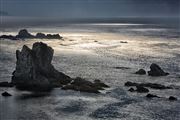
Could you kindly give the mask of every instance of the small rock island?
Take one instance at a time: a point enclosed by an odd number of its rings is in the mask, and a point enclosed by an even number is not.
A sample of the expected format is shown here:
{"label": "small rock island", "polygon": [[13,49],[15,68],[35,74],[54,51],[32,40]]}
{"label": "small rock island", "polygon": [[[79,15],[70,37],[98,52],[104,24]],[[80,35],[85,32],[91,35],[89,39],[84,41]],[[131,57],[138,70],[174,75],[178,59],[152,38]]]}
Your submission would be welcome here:
{"label": "small rock island", "polygon": [[49,34],[45,35],[44,33],[37,33],[35,36],[29,33],[26,29],[23,29],[19,31],[18,35],[14,36],[10,35],[4,35],[0,36],[0,39],[8,39],[13,40],[28,39],[62,39],[62,37],[58,34]]}

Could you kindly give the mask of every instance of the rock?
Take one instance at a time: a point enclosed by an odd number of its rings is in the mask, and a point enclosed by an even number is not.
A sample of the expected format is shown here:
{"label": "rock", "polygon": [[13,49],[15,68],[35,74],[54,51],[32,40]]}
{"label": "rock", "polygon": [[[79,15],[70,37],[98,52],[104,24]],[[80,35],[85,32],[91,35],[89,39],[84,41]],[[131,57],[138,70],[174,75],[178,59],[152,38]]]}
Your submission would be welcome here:
{"label": "rock", "polygon": [[33,44],[32,50],[25,45],[23,47],[21,51],[17,50],[16,53],[17,62],[16,63],[16,68],[14,72],[13,73],[12,79],[12,83],[18,88],[22,90],[49,90],[54,87],[59,87],[63,85],[67,84],[71,82],[71,78],[63,73],[59,72],[55,69],[51,63],[53,56],[54,50],[50,47],[45,44],[46,43],[39,42],[37,42]]}
{"label": "rock", "polygon": [[12,96],[12,95],[7,92],[3,92],[1,95],[5,97]]}
{"label": "rock", "polygon": [[94,85],[100,88],[103,88],[101,87],[105,88],[109,88],[109,86],[97,79],[95,80],[94,81]]}
{"label": "rock", "polygon": [[95,80],[93,84],[92,82],[86,80],[79,77],[76,78],[69,84],[63,87],[62,89],[66,90],[70,89],[68,90],[73,90],[82,92],[95,93],[100,93],[99,90],[103,90],[103,88],[108,87],[109,87],[109,86],[103,83],[99,80]]}
{"label": "rock", "polygon": [[170,96],[169,99],[171,101],[176,101],[178,99],[176,97]]}
{"label": "rock", "polygon": [[59,34],[55,34],[51,35],[52,34],[47,34],[46,38],[49,39],[61,39],[62,38]]}
{"label": "rock", "polygon": [[147,72],[143,69],[140,69],[136,72],[134,73],[140,75],[145,75],[146,73]]}
{"label": "rock", "polygon": [[155,97],[159,98],[159,96],[151,94],[147,94],[146,97],[149,98],[154,98]]}
{"label": "rock", "polygon": [[26,29],[22,29],[22,31],[21,29],[16,37],[17,38],[25,39],[26,38],[34,38],[34,36],[29,33],[28,32]]}
{"label": "rock", "polygon": [[5,39],[16,40],[29,38],[27,39],[36,39],[34,38],[43,39],[62,39],[62,37],[58,34],[49,34],[45,35],[44,33],[37,33],[36,36],[33,35],[29,33],[26,29],[23,29],[19,31],[18,35],[14,36],[10,35],[4,35],[0,36],[0,38]]}
{"label": "rock", "polygon": [[46,35],[43,33],[37,33],[36,36],[36,38],[42,39],[46,38]]}
{"label": "rock", "polygon": [[138,86],[147,87],[155,89],[172,89],[172,87],[168,86],[160,85],[162,84],[150,83],[141,83],[129,82],[129,81],[125,83],[125,86]]}
{"label": "rock", "polygon": [[165,76],[170,74],[165,72],[156,64],[152,63],[150,67],[150,71],[148,71],[148,75],[151,76]]}
{"label": "rock", "polygon": [[129,43],[126,41],[120,41],[120,43]]}
{"label": "rock", "polygon": [[2,35],[1,37],[0,35],[0,39],[9,39],[14,40],[18,40],[15,36],[9,35]]}
{"label": "rock", "polygon": [[138,86],[140,84],[132,82],[129,81],[124,84],[126,86]]}
{"label": "rock", "polygon": [[12,87],[15,86],[11,83],[7,82],[0,82],[0,87]]}
{"label": "rock", "polygon": [[133,88],[131,88],[127,91],[134,92],[136,90]]}
{"label": "rock", "polygon": [[137,89],[135,90],[140,93],[146,93],[150,91],[146,88],[141,86],[136,86]]}
{"label": "rock", "polygon": [[129,67],[114,67],[115,69],[119,69],[123,70],[130,69]]}

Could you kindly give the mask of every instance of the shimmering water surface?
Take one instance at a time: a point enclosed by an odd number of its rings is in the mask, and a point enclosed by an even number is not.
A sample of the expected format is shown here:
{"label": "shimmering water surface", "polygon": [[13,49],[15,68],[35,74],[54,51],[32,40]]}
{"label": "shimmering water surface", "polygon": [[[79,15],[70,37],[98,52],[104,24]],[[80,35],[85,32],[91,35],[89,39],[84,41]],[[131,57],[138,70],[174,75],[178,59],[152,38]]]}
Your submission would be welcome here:
{"label": "shimmering water surface", "polygon": [[[100,94],[83,93],[72,91],[65,91],[58,88],[49,93],[32,93],[24,91],[19,91],[14,88],[0,88],[0,92],[7,91],[13,95],[7,98],[0,96],[0,119],[3,120],[81,120],[102,120],[100,119],[114,120],[179,120],[180,116],[180,101],[170,102],[167,98],[171,95],[180,99],[180,35],[179,28],[167,27],[167,26],[151,24],[139,24],[107,23],[94,23],[92,24],[69,24],[52,26],[36,27],[28,27],[27,29],[34,34],[38,32],[51,33],[58,33],[63,36],[63,40],[49,40],[29,39],[22,41],[0,40],[0,81],[11,81],[11,75],[15,67],[15,53],[16,49],[21,49],[24,44],[25,44],[31,47],[34,42],[39,41],[45,42],[55,50],[54,57],[52,62],[56,69],[72,77],[82,77],[90,80],[99,79],[111,86],[111,88],[104,91]],[[158,90],[150,89],[150,93],[156,94],[163,98],[155,98],[151,100],[145,98],[146,94],[132,93],[128,92],[128,88],[124,87],[125,81],[159,83],[165,85],[175,86],[178,89]],[[140,68],[148,70],[151,63],[157,63],[166,71],[170,73],[170,75],[165,77],[152,77],[145,75],[141,76],[132,74]],[[17,34],[20,28],[5,28],[1,30],[1,34]],[[116,67],[126,67],[130,69],[116,69]]]}

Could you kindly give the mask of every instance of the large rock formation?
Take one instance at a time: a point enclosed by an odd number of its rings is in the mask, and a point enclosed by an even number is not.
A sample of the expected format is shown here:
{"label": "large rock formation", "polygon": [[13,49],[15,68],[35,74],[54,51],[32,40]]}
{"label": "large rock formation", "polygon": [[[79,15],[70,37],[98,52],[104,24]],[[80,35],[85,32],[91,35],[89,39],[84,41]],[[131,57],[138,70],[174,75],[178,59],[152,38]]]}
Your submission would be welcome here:
{"label": "large rock formation", "polygon": [[53,56],[53,52],[54,52],[52,48],[41,42],[37,42],[33,44],[32,50],[25,45],[23,47],[21,51],[17,50],[16,53],[17,60],[16,65],[16,69],[13,73],[12,79],[12,83],[18,88],[23,89],[48,89],[55,86],[60,86],[69,83],[71,80],[72,79],[68,76],[56,70],[51,63]]}
{"label": "large rock formation", "polygon": [[25,44],[20,52],[18,49],[16,52],[17,61],[16,64],[16,69],[13,73],[12,80],[12,84],[16,86],[18,89],[25,90],[44,90],[50,90],[51,88],[58,87],[62,87],[62,89],[67,90],[69,90],[68,89],[77,91],[95,93],[99,93],[99,90],[102,90],[108,86],[100,81],[101,80],[96,80],[93,82],[88,81],[84,79],[78,77],[74,79],[56,70],[51,63],[53,56],[53,52],[54,52],[52,48],[41,42],[36,42],[35,44],[34,42],[32,49],[28,48]]}
{"label": "large rock formation", "polygon": [[152,63],[150,67],[150,71],[148,71],[148,75],[151,76],[165,76],[170,74],[165,72],[161,69],[162,68],[157,65],[158,64]]}

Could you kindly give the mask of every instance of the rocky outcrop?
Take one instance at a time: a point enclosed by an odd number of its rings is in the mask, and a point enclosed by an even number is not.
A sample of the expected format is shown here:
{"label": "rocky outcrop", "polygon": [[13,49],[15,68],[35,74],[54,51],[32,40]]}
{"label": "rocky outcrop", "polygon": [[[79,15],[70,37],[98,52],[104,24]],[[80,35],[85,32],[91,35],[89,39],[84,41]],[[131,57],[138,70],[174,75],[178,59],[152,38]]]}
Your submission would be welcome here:
{"label": "rocky outcrop", "polygon": [[69,84],[63,87],[62,89],[67,90],[72,90],[84,92],[95,93],[99,93],[99,90],[103,90],[105,88],[109,87],[109,86],[103,83],[99,80],[95,80],[94,83],[86,80],[79,77],[76,78]]}
{"label": "rocky outcrop", "polygon": [[170,74],[165,72],[161,69],[161,67],[154,63],[152,63],[150,67],[150,71],[148,71],[148,75],[151,76],[166,76]]}
{"label": "rocky outcrop", "polygon": [[110,87],[105,84],[100,81],[101,80],[96,80],[93,82],[88,81],[79,77],[78,77],[74,79],[68,76],[63,73],[56,70],[51,63],[53,56],[54,51],[52,48],[41,42],[36,42],[35,44],[34,42],[32,49],[28,48],[25,44],[20,52],[18,49],[16,52],[17,63],[16,61],[16,68],[14,72],[13,73],[12,80],[12,84],[16,86],[18,89],[22,90],[41,91],[50,90],[55,87],[62,87],[62,89],[67,90],[69,90],[68,89],[77,91],[95,93],[99,93],[99,90],[103,90],[106,87]]}
{"label": "rocky outcrop", "polygon": [[146,73],[147,72],[143,69],[140,69],[136,72],[134,73],[140,75],[145,75]]}
{"label": "rocky outcrop", "polygon": [[136,86],[136,90],[134,91],[141,93],[146,93],[150,91],[146,88],[141,86]]}
{"label": "rocky outcrop", "polygon": [[0,87],[12,87],[15,86],[11,83],[7,82],[0,82]]}
{"label": "rocky outcrop", "polygon": [[35,44],[34,42],[32,49],[28,48],[25,44],[20,52],[18,49],[16,52],[17,63],[16,61],[16,69],[13,73],[12,80],[12,82],[17,88],[22,89],[32,90],[41,89],[43,90],[52,88],[53,87],[58,87],[67,84],[71,81],[71,78],[68,76],[56,70],[51,63],[53,56],[54,51],[53,50],[52,48],[41,42],[36,42]]}
{"label": "rocky outcrop", "polygon": [[45,35],[44,33],[37,33],[35,36],[29,33],[26,29],[23,29],[19,31],[18,35],[14,36],[10,35],[4,35],[0,36],[0,39],[8,39],[12,40],[27,39],[36,39],[34,38],[41,39],[62,39],[62,37],[58,34],[49,34]]}
{"label": "rocky outcrop", "polygon": [[171,101],[176,101],[178,99],[176,97],[170,96],[169,99]]}
{"label": "rocky outcrop", "polygon": [[141,83],[129,82],[129,81],[125,83],[125,86],[138,86],[147,87],[155,89],[173,89],[173,88],[169,86],[165,86],[160,84],[154,83]]}
{"label": "rocky outcrop", "polygon": [[5,97],[12,96],[12,95],[7,92],[3,92],[1,95]]}

